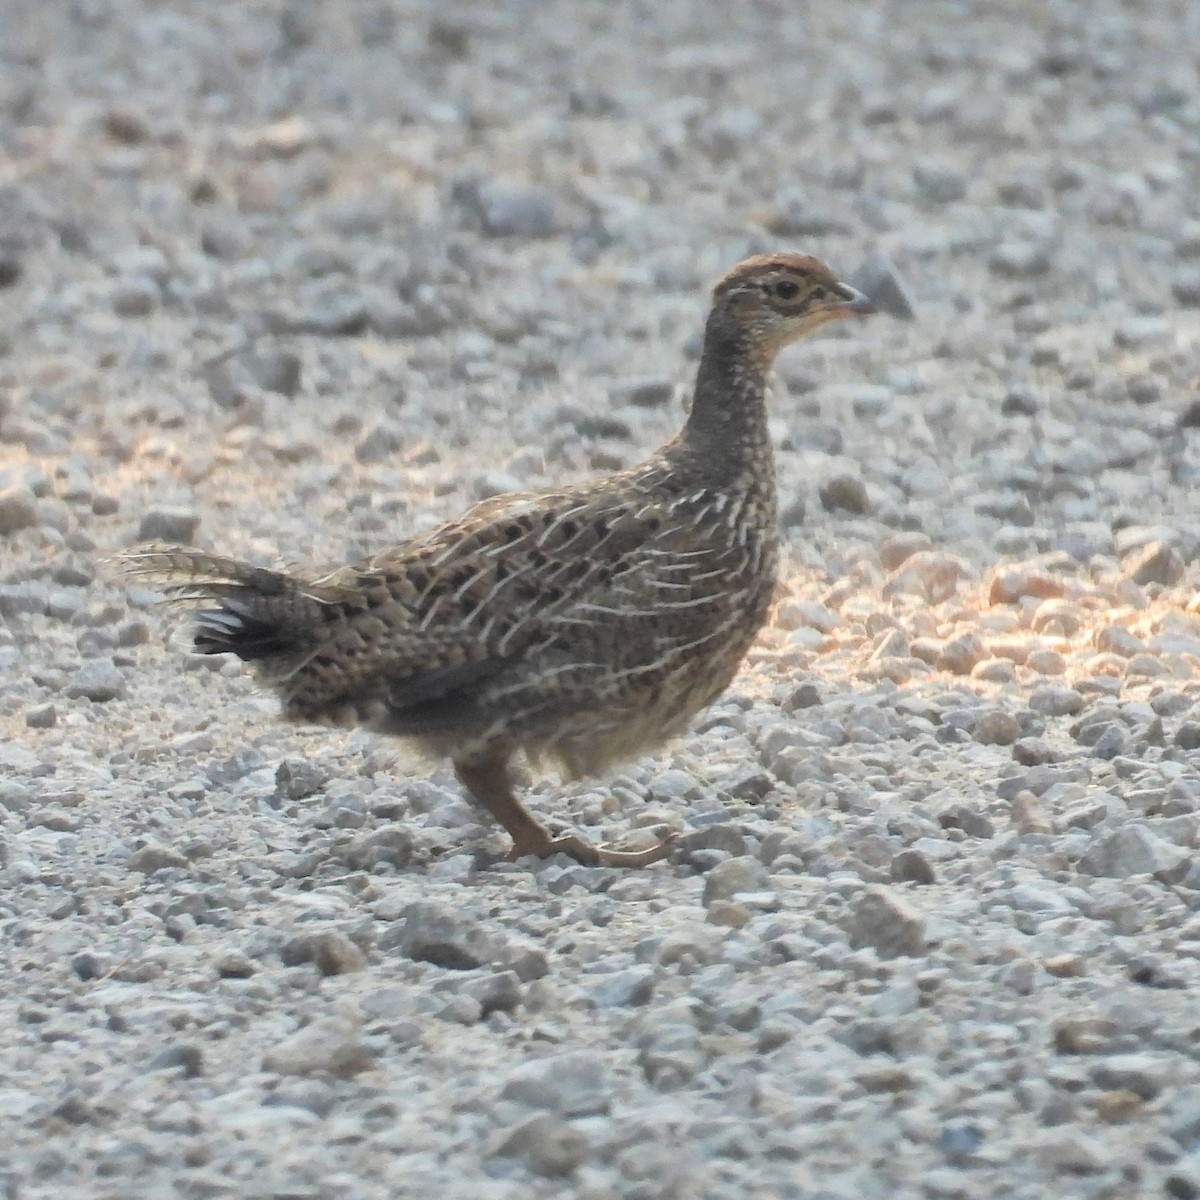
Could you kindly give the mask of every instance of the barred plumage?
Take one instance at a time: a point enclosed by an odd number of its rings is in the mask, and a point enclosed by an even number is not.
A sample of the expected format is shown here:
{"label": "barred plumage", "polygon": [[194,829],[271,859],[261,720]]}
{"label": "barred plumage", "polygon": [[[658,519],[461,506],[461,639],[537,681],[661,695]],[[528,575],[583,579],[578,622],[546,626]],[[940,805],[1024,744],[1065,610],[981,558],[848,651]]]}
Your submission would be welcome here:
{"label": "barred plumage", "polygon": [[491,498],[457,519],[370,558],[321,575],[266,570],[186,547],[149,547],[124,556],[127,573],[160,583],[171,598],[209,604],[196,619],[195,646],[204,653],[233,652],[254,665],[263,681],[279,692],[285,715],[299,720],[359,723],[383,733],[411,738],[450,757],[471,798],[501,822],[513,838],[512,855],[564,851],[582,862],[641,866],[666,856],[670,840],[642,852],[591,846],[573,834],[552,837],[515,797],[508,765],[516,752],[556,758],[573,774],[592,774],[674,736],[727,687],[768,612],[776,575],[775,482],[764,404],[766,377],[778,349],[827,321],[872,310],[869,302],[811,257],[772,254],[740,263],[715,288],[691,412],[683,431],[641,465],[580,487]]}

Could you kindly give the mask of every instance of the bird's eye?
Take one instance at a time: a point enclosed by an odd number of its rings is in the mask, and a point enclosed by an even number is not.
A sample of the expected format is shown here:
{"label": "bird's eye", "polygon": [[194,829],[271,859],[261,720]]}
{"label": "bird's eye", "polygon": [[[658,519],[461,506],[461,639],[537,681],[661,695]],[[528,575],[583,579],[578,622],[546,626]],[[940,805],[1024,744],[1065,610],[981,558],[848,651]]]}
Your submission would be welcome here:
{"label": "bird's eye", "polygon": [[784,280],[774,284],[772,290],[776,297],[783,300],[790,300],[795,299],[799,292],[799,285],[792,281]]}

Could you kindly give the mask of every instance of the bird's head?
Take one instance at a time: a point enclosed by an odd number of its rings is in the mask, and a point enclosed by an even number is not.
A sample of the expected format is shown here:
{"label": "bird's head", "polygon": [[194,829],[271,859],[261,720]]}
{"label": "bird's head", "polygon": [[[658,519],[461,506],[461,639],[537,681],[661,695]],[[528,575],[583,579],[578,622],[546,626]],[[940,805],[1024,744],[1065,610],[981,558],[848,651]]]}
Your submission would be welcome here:
{"label": "bird's head", "polygon": [[869,297],[837,278],[820,260],[807,256],[783,253],[751,257],[734,266],[717,284],[713,293],[713,317],[724,327],[740,335],[769,360],[785,346],[829,322],[876,311]]}

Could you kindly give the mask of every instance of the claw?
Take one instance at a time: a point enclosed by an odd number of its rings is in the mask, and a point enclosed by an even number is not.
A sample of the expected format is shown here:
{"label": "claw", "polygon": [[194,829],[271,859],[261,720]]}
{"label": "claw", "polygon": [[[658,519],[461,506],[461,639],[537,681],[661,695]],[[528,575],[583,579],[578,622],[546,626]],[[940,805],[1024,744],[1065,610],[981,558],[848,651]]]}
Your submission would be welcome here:
{"label": "claw", "polygon": [[678,834],[672,833],[655,845],[643,850],[623,850],[605,845],[594,845],[574,834],[565,834],[548,840],[544,846],[537,850],[524,849],[524,853],[538,853],[542,858],[561,852],[585,866],[609,866],[631,868],[643,867],[661,861],[669,856],[678,840]]}

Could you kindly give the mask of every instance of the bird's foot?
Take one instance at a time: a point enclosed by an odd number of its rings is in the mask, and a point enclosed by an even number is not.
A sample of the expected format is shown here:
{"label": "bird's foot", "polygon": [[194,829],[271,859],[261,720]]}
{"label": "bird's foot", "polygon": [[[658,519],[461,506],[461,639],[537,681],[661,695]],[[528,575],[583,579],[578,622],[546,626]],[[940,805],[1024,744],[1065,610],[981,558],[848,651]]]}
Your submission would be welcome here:
{"label": "bird's foot", "polygon": [[655,845],[643,850],[623,850],[604,845],[595,845],[574,834],[564,834],[552,838],[548,836],[545,841],[537,844],[516,843],[507,857],[511,860],[532,854],[542,857],[548,857],[556,853],[563,853],[585,866],[608,866],[632,868],[645,866],[661,861],[669,856],[678,841],[678,835],[672,833]]}

